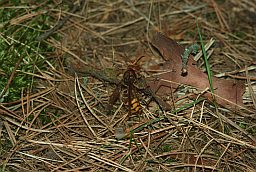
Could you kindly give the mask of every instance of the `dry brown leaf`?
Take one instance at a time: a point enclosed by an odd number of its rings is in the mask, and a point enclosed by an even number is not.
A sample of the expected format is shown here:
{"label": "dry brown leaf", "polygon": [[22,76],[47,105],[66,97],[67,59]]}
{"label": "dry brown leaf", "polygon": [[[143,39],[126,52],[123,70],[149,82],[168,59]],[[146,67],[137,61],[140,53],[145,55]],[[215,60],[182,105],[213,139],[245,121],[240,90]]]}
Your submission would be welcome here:
{"label": "dry brown leaf", "polygon": [[[152,66],[151,69],[159,69],[167,71],[167,72],[158,75],[157,79],[153,78],[148,81],[148,84],[152,90],[156,92],[158,95],[169,94],[171,90],[172,92],[181,84],[189,85],[195,87],[200,90],[204,90],[210,87],[207,75],[194,65],[196,63],[190,55],[190,57],[187,65],[188,73],[186,76],[182,76],[181,73],[182,64],[181,57],[185,49],[175,41],[158,32],[157,32],[153,38],[151,42],[153,46],[157,49],[162,56],[165,62],[162,66]],[[245,88],[244,83],[236,80],[226,80],[212,77],[215,96],[217,103],[224,106],[235,107],[236,103],[238,105],[243,106],[242,97]],[[210,100],[212,100],[212,97],[210,93],[206,93],[202,96],[204,96]]]}

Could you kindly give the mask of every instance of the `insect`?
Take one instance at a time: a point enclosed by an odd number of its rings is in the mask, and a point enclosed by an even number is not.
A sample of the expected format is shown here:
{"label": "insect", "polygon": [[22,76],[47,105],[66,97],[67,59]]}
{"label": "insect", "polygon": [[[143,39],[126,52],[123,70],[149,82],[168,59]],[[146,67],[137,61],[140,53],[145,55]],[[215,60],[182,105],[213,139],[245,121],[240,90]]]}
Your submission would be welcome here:
{"label": "insect", "polygon": [[193,44],[191,45],[185,49],[184,53],[183,54],[182,56],[181,54],[182,63],[182,67],[181,72],[182,70],[182,76],[188,75],[187,74],[187,64],[189,56],[191,53],[194,54],[196,54],[198,51],[200,47],[198,44]]}
{"label": "insect", "polygon": [[120,97],[122,102],[127,106],[128,110],[128,115],[131,116],[132,114],[139,113],[142,111],[142,107],[139,100],[138,96],[138,92],[144,88],[146,84],[143,82],[143,78],[139,74],[140,68],[137,64],[142,57],[145,57],[143,56],[139,57],[135,62],[128,66],[127,70],[124,72],[123,77],[121,81],[117,86],[110,97],[109,102],[110,107],[111,109],[113,105],[118,99]]}
{"label": "insect", "polygon": [[126,89],[123,90],[121,95],[123,103],[127,106],[128,106],[129,114],[130,115],[141,111],[142,108],[139,101],[137,97],[137,88],[135,85],[136,82],[138,78],[136,74],[136,73],[135,69],[130,66],[125,72],[123,78],[123,83],[126,88]]}

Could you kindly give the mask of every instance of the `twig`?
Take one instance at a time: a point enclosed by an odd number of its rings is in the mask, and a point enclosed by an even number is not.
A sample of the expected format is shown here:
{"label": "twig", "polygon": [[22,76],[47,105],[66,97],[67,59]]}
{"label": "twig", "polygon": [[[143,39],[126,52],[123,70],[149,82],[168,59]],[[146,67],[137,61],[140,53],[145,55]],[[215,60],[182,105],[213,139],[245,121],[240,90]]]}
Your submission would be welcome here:
{"label": "twig", "polygon": [[94,111],[90,106],[87,101],[86,101],[81,89],[80,84],[77,78],[76,79],[76,83],[78,84],[78,88],[83,101],[85,104],[90,113],[103,125],[107,128],[108,128],[109,131],[113,133],[114,133],[112,128],[111,128],[97,116]]}
{"label": "twig", "polygon": [[[46,39],[50,36],[55,32],[64,26],[64,25],[71,17],[71,15],[67,15],[69,16],[66,16],[60,21],[52,28],[48,31],[44,33],[36,38],[37,41],[42,41]],[[79,10],[80,10],[80,9],[83,5],[85,2],[85,0],[80,0],[80,2],[78,1],[74,2],[71,7],[69,13],[74,13]]]}
{"label": "twig", "polygon": [[79,109],[80,113],[82,116],[87,126],[93,135],[93,136],[97,138],[97,136],[93,129],[92,128],[87,120],[87,119],[84,114],[80,106],[80,103],[78,101],[77,86],[78,84],[78,88],[79,86],[80,88],[78,79],[76,76],[75,81],[76,81],[75,84],[75,92],[77,105]]}
{"label": "twig", "polygon": [[108,165],[115,167],[128,172],[134,172],[134,171],[117,163],[109,159],[103,157],[99,157],[98,155],[92,153],[88,153],[88,156],[93,159],[97,160]]}

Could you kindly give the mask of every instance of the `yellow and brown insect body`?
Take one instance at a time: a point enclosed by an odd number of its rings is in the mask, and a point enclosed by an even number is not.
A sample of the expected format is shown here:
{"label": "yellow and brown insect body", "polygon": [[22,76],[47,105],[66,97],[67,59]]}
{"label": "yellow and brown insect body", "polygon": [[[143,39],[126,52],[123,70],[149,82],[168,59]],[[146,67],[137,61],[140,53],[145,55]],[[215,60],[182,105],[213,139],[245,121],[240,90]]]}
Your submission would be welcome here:
{"label": "yellow and brown insect body", "polygon": [[138,99],[136,96],[136,89],[134,85],[137,79],[137,76],[134,69],[130,68],[128,68],[128,70],[124,73],[123,80],[124,85],[128,88],[127,89],[123,91],[122,98],[123,96],[123,101],[126,106],[128,106],[128,110],[129,116],[132,114],[141,112],[142,108]]}
{"label": "yellow and brown insect body", "polygon": [[[142,107],[139,100],[136,96],[136,94],[133,89],[132,92],[133,93],[128,93],[128,88],[127,90],[123,90],[122,94],[121,95],[122,102],[127,106],[129,111],[129,115],[137,113],[140,113],[142,111]],[[129,97],[130,94],[130,99]]]}
{"label": "yellow and brown insect body", "polygon": [[132,114],[136,113],[140,113],[142,111],[142,107],[138,99],[137,98],[133,98],[131,102],[131,107],[130,105],[131,111]]}
{"label": "yellow and brown insect body", "polygon": [[139,100],[137,96],[137,91],[143,89],[141,86],[140,82],[137,81],[141,79],[141,78],[139,74],[141,68],[137,65],[138,61],[144,56],[142,56],[130,65],[128,67],[126,71],[124,72],[122,80],[117,86],[116,88],[110,97],[109,102],[108,109],[109,113],[112,108],[114,103],[117,101],[118,97],[120,97],[122,102],[128,107],[128,115],[131,116],[131,114],[138,113],[140,113],[142,111],[142,107]]}

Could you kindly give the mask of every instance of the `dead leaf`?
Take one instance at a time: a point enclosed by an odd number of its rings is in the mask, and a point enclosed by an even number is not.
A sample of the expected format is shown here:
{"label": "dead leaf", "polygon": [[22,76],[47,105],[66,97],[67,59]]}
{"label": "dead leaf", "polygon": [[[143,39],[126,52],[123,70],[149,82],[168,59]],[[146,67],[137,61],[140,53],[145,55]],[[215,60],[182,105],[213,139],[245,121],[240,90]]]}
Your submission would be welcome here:
{"label": "dead leaf", "polygon": [[[165,73],[159,74],[157,78],[152,78],[148,80],[148,84],[152,90],[156,92],[157,95],[169,94],[174,91],[181,84],[189,85],[195,87],[200,90],[204,90],[210,87],[207,74],[203,72],[193,64],[195,64],[195,62],[190,54],[187,66],[188,72],[187,76],[182,76],[181,73],[182,64],[181,57],[185,49],[184,47],[180,45],[175,41],[158,32],[157,32],[150,43],[159,51],[165,61],[162,67],[158,65],[150,67],[153,69],[160,69],[166,71]],[[235,107],[236,104],[242,106],[243,106],[242,98],[245,88],[244,83],[236,80],[226,80],[212,77],[215,96],[217,103],[226,106]],[[202,95],[212,101],[212,97],[210,93],[206,93]]]}

